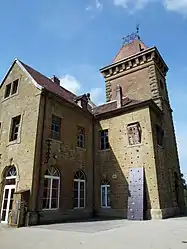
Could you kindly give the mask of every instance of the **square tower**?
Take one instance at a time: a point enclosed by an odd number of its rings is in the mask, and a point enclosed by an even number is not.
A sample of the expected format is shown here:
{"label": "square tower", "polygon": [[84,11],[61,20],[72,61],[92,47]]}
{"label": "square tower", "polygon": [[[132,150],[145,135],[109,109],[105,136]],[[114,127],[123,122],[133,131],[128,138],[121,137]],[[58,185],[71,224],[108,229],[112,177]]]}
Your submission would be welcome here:
{"label": "square tower", "polygon": [[181,175],[178,156],[176,141],[172,115],[172,111],[169,100],[166,82],[166,75],[168,71],[168,68],[161,55],[156,47],[148,47],[142,42],[137,34],[132,37],[128,36],[128,40],[122,46],[111,64],[101,69],[100,71],[104,76],[106,84],[106,101],[109,103],[117,99],[116,92],[116,86],[121,87],[122,95],[122,99],[128,98],[139,101],[153,100],[162,113],[158,116],[150,111],[151,129],[153,144],[155,165],[154,172],[151,169],[147,174],[145,179],[151,192],[154,191],[155,183],[151,186],[151,182],[152,176],[156,177],[158,196],[158,200],[152,200],[152,202],[158,201],[160,211],[152,209],[148,216],[161,218],[171,216],[183,212],[184,206],[183,190],[181,183]]}

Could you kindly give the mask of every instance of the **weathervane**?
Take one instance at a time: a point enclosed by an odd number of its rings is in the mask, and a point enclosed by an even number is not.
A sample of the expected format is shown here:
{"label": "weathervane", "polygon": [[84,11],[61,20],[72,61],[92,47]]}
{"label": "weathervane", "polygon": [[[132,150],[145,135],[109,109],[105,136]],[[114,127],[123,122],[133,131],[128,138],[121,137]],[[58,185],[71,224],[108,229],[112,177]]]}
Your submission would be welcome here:
{"label": "weathervane", "polygon": [[139,23],[136,27],[136,32],[131,33],[131,34],[126,36],[122,38],[123,40],[123,44],[128,44],[133,41],[137,39],[140,39],[139,32]]}

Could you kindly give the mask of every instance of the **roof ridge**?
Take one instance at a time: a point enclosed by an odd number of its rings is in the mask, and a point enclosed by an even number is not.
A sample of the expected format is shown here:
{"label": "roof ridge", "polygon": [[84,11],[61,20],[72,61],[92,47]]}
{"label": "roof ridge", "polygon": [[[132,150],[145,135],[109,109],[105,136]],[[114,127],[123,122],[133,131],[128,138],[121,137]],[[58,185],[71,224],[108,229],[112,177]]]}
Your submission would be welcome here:
{"label": "roof ridge", "polygon": [[[40,72],[34,68],[30,66],[18,59],[16,60],[18,61],[23,65],[26,70],[27,70],[27,67],[31,69],[31,70],[36,72],[36,73],[41,75],[42,77],[46,78],[46,79],[51,81],[51,84],[55,84],[54,83],[51,79]],[[76,94],[72,93],[72,92],[65,88],[60,85],[56,84],[56,85],[64,90],[69,93],[73,95],[74,96],[76,96]],[[38,84],[40,85],[39,81]]]}

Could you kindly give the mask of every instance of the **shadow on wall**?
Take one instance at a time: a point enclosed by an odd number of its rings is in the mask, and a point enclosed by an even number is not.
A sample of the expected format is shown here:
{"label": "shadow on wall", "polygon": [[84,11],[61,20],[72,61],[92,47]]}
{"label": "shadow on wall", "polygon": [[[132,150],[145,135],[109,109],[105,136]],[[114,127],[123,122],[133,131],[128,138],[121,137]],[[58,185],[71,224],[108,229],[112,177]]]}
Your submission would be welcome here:
{"label": "shadow on wall", "polygon": [[[103,148],[101,149],[101,142],[99,138],[98,131],[102,131],[102,128],[100,124],[97,124],[97,128],[95,132],[95,183],[95,208],[95,213],[96,217],[119,218],[127,218],[128,208],[128,198],[130,197],[129,184],[129,174],[131,168],[137,168],[142,166],[136,164],[132,154],[130,150],[126,150],[121,137],[120,138],[120,134],[116,134],[116,136],[113,140],[113,144],[119,144],[113,149],[107,140],[106,143],[107,145],[102,146]],[[144,213],[144,217],[146,219],[147,209],[151,209],[150,204],[150,199],[148,194],[147,185],[146,181],[144,179],[144,198],[138,200],[138,203],[143,201]],[[127,161],[128,154],[130,154],[132,160],[132,164],[126,163]],[[140,205],[135,203],[137,211],[140,211]],[[103,187],[103,184],[108,185],[110,189],[106,190],[106,187]],[[108,198],[108,202],[104,200]],[[105,203],[105,205],[102,204]]]}

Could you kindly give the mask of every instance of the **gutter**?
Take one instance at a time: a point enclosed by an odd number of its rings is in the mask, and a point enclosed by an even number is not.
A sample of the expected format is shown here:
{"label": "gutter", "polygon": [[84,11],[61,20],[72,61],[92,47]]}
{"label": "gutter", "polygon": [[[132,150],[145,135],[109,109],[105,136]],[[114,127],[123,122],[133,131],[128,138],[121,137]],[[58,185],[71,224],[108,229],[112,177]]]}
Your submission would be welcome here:
{"label": "gutter", "polygon": [[42,160],[43,162],[43,144],[44,132],[44,128],[46,113],[46,104],[47,100],[46,102],[47,96],[46,98],[46,93],[45,91],[41,92],[44,94],[44,105],[43,110],[44,108],[43,117],[42,132],[41,136],[40,153],[40,157],[39,172],[38,179],[37,200],[37,206],[36,204],[37,210],[36,209],[37,215],[37,223],[39,226],[40,222],[40,212],[39,214],[40,206],[40,187],[41,173],[41,169],[43,164]]}

